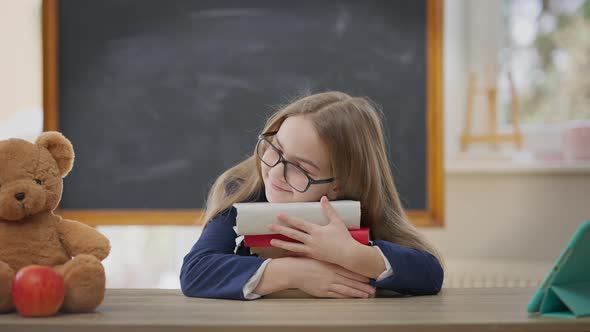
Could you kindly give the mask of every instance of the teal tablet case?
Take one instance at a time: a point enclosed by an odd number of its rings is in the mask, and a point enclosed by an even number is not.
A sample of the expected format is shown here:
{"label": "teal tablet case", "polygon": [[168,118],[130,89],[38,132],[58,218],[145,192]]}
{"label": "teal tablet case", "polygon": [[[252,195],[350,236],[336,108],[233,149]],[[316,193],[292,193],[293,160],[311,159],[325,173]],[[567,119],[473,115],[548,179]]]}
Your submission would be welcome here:
{"label": "teal tablet case", "polygon": [[559,257],[528,305],[527,311],[533,313],[539,313],[544,316],[559,317],[568,317],[573,318],[590,315],[590,219],[580,225],[570,241]]}

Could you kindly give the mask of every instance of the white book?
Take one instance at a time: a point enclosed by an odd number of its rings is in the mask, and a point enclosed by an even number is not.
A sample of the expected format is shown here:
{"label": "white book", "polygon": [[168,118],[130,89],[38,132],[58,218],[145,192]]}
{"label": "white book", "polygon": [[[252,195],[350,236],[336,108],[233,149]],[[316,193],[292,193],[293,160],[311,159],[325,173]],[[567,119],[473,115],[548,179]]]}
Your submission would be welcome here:
{"label": "white book", "polygon": [[[260,202],[253,202],[251,203],[239,203],[233,204],[237,211],[236,227],[238,235],[253,235],[272,234],[273,232],[268,229],[268,225],[273,224],[283,224],[276,217],[280,214],[285,214],[292,217],[296,217],[318,225],[325,225],[329,223],[328,219],[324,214],[323,210],[319,202],[274,203]],[[348,229],[359,229],[361,212],[360,201],[342,200],[340,201],[331,201],[330,203],[335,209],[337,214],[344,223]]]}

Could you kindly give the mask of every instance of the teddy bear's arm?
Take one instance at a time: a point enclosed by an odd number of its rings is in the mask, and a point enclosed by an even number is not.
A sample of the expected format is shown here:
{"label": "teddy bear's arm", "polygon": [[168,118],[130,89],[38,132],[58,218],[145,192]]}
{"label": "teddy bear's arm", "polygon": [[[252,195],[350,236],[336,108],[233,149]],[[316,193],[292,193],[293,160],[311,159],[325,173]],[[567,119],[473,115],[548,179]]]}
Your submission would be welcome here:
{"label": "teddy bear's arm", "polygon": [[101,260],[107,257],[110,251],[110,242],[106,237],[91,227],[77,221],[60,218],[59,222],[57,223],[61,238],[61,241],[68,254],[73,257],[79,254],[89,254],[94,256]]}

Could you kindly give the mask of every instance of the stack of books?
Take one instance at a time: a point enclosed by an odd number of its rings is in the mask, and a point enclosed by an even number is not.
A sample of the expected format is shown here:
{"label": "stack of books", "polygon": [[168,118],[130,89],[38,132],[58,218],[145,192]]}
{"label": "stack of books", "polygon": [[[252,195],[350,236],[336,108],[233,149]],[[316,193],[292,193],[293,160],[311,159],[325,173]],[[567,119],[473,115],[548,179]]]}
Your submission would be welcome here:
{"label": "stack of books", "polygon": [[[276,239],[291,242],[300,242],[280,234],[254,234],[250,235],[244,235],[244,246],[250,248],[250,252],[262,258],[275,258],[284,257],[289,254],[280,248],[273,247],[270,243],[271,239]],[[362,244],[368,245],[370,240],[370,235],[369,228],[360,228],[358,229],[349,229],[350,235],[357,241]]]}

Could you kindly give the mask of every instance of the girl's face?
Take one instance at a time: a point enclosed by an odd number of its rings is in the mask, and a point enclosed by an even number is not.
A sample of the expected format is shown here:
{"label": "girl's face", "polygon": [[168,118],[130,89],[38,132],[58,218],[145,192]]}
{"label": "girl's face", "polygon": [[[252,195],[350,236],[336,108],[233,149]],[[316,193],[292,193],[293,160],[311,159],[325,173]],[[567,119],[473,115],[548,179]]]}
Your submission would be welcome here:
{"label": "girl's face", "polygon": [[[267,138],[282,152],[284,159],[296,164],[305,170],[315,180],[327,179],[333,177],[330,170],[330,158],[325,144],[321,141],[310,120],[303,116],[293,116],[286,119],[275,136]],[[323,184],[313,184],[303,193],[294,190],[287,182],[284,175],[284,163],[279,163],[271,168],[261,162],[262,174],[267,200],[272,203],[289,202],[306,202],[319,201],[323,195],[327,195],[330,200],[337,199],[337,181]]]}

